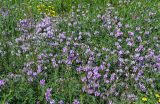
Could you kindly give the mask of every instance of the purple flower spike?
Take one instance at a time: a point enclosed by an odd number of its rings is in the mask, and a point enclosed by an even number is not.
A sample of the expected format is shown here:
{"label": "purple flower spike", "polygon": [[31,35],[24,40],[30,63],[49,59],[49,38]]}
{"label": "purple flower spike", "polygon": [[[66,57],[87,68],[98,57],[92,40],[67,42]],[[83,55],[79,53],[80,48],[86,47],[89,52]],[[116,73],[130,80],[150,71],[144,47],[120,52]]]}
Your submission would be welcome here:
{"label": "purple flower spike", "polygon": [[45,85],[45,79],[41,79],[43,80],[40,80],[40,85],[43,86]]}
{"label": "purple flower spike", "polygon": [[4,80],[0,80],[0,87],[4,86],[5,85],[5,81]]}
{"label": "purple flower spike", "polygon": [[48,88],[46,92],[45,91],[45,95],[46,101],[50,101],[51,99],[51,94],[52,88]]}
{"label": "purple flower spike", "polygon": [[64,104],[63,100],[61,100],[57,103],[60,104]]}
{"label": "purple flower spike", "polygon": [[52,99],[50,102],[50,104],[55,104],[55,101]]}
{"label": "purple flower spike", "polygon": [[80,104],[80,103],[76,98],[73,102],[73,104]]}

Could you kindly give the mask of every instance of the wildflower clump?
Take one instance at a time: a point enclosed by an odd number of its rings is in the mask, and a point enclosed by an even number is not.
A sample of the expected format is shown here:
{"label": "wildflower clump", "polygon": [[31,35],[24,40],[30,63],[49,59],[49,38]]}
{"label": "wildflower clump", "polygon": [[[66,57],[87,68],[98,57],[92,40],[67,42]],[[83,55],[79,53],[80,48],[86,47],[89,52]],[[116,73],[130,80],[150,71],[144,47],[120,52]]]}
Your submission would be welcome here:
{"label": "wildflower clump", "polygon": [[[35,11],[39,11],[38,14],[43,14],[42,18],[36,18],[39,16],[24,14],[26,17],[17,18],[13,18],[9,16],[15,17],[16,15],[11,12],[7,19],[0,16],[1,25],[0,26],[0,33],[2,34],[0,37],[0,57],[0,104],[4,104],[3,100],[10,104],[24,103],[43,104],[113,104],[152,103],[156,103],[160,102],[160,96],[158,92],[160,88],[159,84],[160,62],[160,47],[159,43],[160,41],[158,29],[159,15],[157,11],[143,9],[144,11],[139,8],[139,12],[135,11],[134,6],[133,7],[134,12],[127,9],[120,9],[125,7],[119,7],[121,4],[117,6],[111,4],[107,4],[103,7],[92,8],[97,3],[89,4],[81,4],[73,6],[71,12],[63,15],[57,16],[60,18],[53,18],[58,11],[63,11],[63,9],[58,10],[59,6],[65,9],[65,4],[61,3],[57,4],[52,2],[49,5],[49,0],[45,0],[41,5],[38,5]],[[126,7],[131,7],[132,3],[128,3]],[[9,22],[12,18],[14,23]],[[56,4],[54,8],[51,4]],[[15,24],[15,28],[11,27]],[[153,95],[156,91],[157,95]],[[6,10],[4,10],[3,15]]]}
{"label": "wildflower clump", "polygon": [[42,4],[40,5],[38,5],[37,8],[38,11],[44,13],[49,16],[52,17],[56,16],[55,8],[53,6],[49,5],[49,6]]}
{"label": "wildflower clump", "polygon": [[143,101],[145,102],[149,100],[148,99],[147,97],[143,97],[142,100]]}
{"label": "wildflower clump", "polygon": [[159,98],[160,98],[160,95],[159,94],[155,94],[156,97]]}
{"label": "wildflower clump", "polygon": [[156,98],[158,99],[158,103],[160,103],[160,95],[159,94],[155,94]]}

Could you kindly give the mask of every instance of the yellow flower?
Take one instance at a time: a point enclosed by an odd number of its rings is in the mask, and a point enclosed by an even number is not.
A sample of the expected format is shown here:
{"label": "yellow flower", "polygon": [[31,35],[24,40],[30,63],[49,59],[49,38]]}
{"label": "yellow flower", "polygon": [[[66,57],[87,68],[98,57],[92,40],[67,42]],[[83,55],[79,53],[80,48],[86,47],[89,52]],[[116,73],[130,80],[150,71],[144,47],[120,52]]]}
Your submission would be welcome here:
{"label": "yellow flower", "polygon": [[38,5],[37,8],[40,8],[40,5]]}
{"label": "yellow flower", "polygon": [[41,11],[41,9],[39,8],[36,10]]}
{"label": "yellow flower", "polygon": [[52,6],[48,6],[48,8],[52,8]]}
{"label": "yellow flower", "polygon": [[50,9],[50,13],[55,14],[55,11],[51,10]]}
{"label": "yellow flower", "polygon": [[43,4],[39,5],[37,5],[37,10],[40,11],[44,10],[45,9],[45,5]]}
{"label": "yellow flower", "polygon": [[48,12],[48,16],[53,17],[56,15],[49,13]]}
{"label": "yellow flower", "polygon": [[160,102],[160,97],[158,100],[159,104]]}
{"label": "yellow flower", "polygon": [[56,13],[53,6],[47,6],[43,4],[37,6],[37,10],[42,12],[48,15],[49,16],[53,17],[56,16]]}
{"label": "yellow flower", "polygon": [[156,97],[159,98],[160,98],[160,95],[159,94],[155,94]]}
{"label": "yellow flower", "polygon": [[47,8],[45,8],[45,11],[49,11],[49,9]]}
{"label": "yellow flower", "polygon": [[48,16],[54,17],[55,15],[56,17],[56,12],[54,10],[50,10],[47,12]]}
{"label": "yellow flower", "polygon": [[53,10],[56,8],[52,7],[50,8]]}
{"label": "yellow flower", "polygon": [[143,97],[142,100],[143,101],[148,101],[148,98],[147,97]]}

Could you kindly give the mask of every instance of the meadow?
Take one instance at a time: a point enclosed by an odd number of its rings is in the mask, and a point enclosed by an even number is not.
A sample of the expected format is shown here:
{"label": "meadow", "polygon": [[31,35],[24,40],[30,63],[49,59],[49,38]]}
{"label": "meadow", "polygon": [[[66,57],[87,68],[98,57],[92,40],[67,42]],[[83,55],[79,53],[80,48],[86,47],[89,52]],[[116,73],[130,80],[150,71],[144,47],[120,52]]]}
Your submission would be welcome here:
{"label": "meadow", "polygon": [[0,0],[0,104],[160,104],[160,0]]}

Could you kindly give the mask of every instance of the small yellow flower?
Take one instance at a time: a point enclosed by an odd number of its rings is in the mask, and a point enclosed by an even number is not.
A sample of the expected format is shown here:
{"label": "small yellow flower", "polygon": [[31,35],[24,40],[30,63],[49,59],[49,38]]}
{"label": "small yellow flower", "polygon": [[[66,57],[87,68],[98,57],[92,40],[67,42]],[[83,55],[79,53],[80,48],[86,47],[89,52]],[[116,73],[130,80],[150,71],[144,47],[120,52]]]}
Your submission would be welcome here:
{"label": "small yellow flower", "polygon": [[160,98],[160,95],[159,94],[155,94],[156,97],[159,98]]}
{"label": "small yellow flower", "polygon": [[41,11],[41,9],[39,8],[36,10]]}
{"label": "small yellow flower", "polygon": [[56,17],[56,12],[54,10],[50,10],[47,12],[48,16],[54,17],[55,15]]}
{"label": "small yellow flower", "polygon": [[55,14],[55,11],[51,10],[50,9],[50,13]]}
{"label": "small yellow flower", "polygon": [[37,8],[40,8],[40,5],[38,5]]}
{"label": "small yellow flower", "polygon": [[53,10],[56,8],[52,7],[50,8]]}
{"label": "small yellow flower", "polygon": [[56,15],[54,14],[49,13],[48,16],[54,17]]}
{"label": "small yellow flower", "polygon": [[40,11],[44,10],[45,9],[45,5],[43,4],[41,5],[37,5],[37,10]]}
{"label": "small yellow flower", "polygon": [[52,8],[52,6],[48,6],[48,8]]}
{"label": "small yellow flower", "polygon": [[144,102],[148,101],[148,98],[147,97],[143,97],[142,100],[142,101],[146,101]]}

